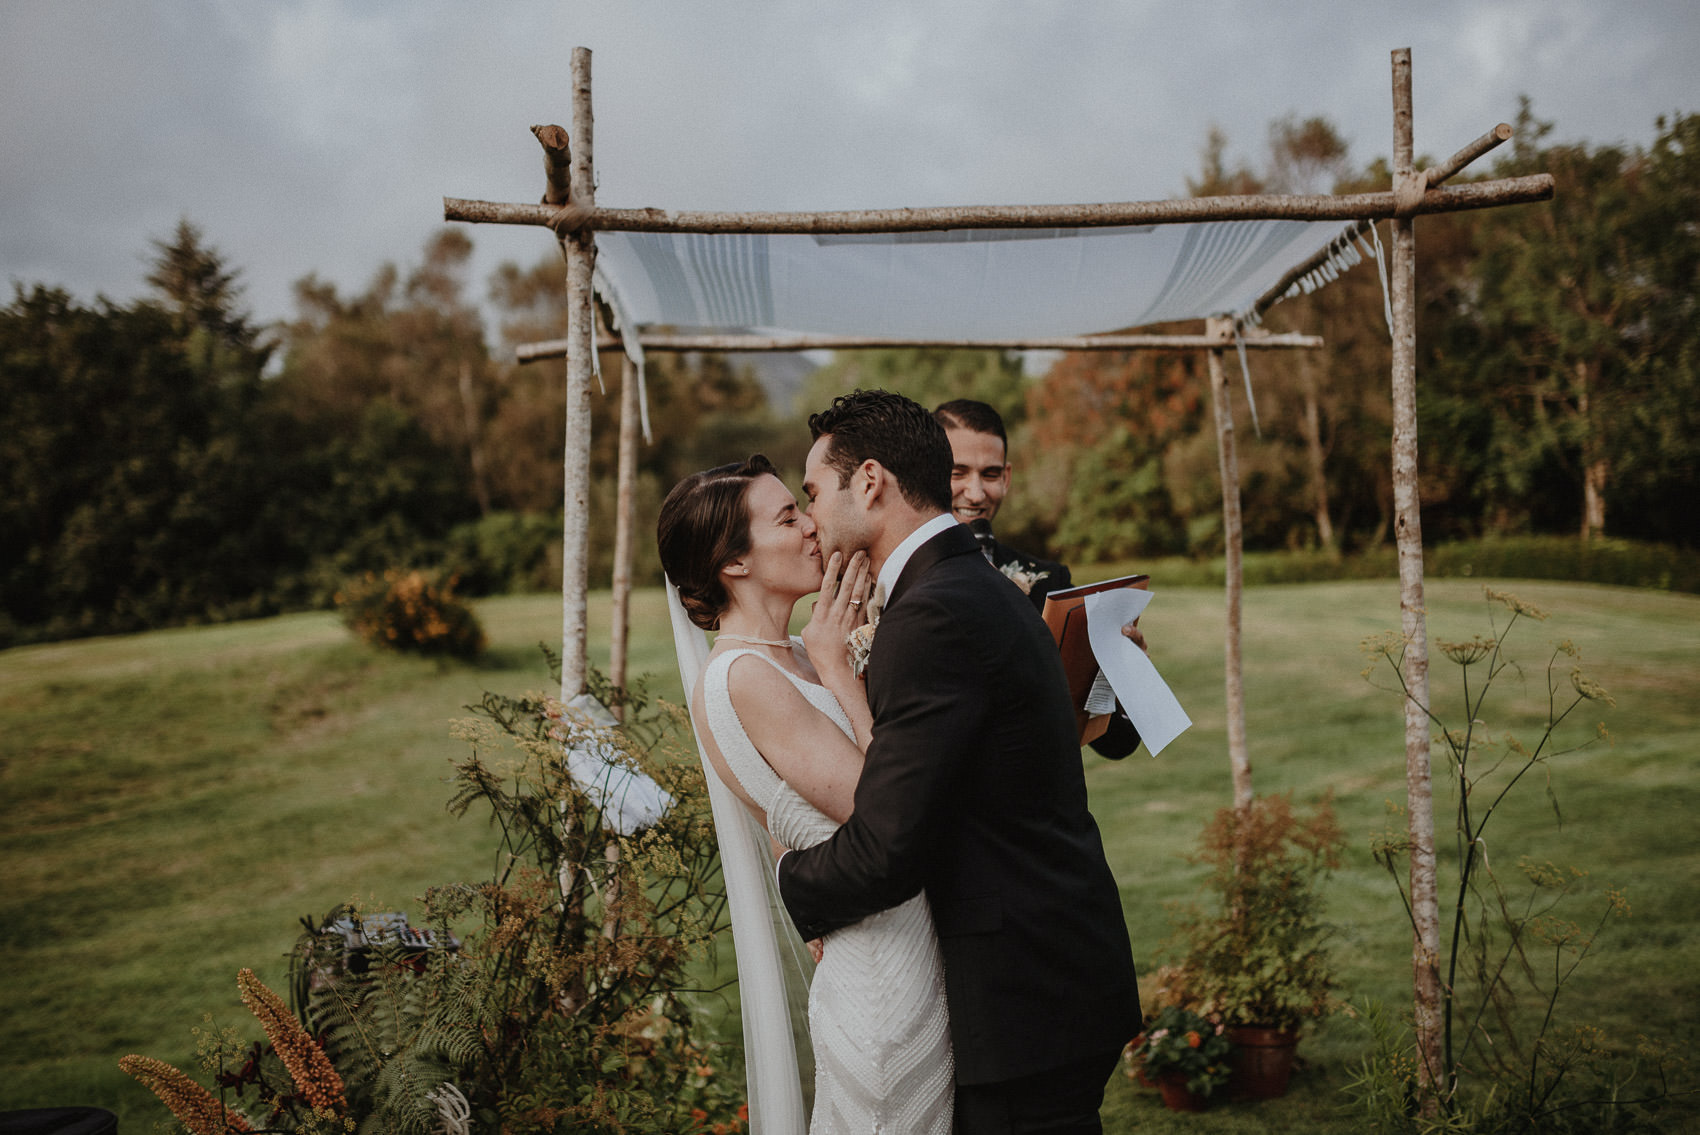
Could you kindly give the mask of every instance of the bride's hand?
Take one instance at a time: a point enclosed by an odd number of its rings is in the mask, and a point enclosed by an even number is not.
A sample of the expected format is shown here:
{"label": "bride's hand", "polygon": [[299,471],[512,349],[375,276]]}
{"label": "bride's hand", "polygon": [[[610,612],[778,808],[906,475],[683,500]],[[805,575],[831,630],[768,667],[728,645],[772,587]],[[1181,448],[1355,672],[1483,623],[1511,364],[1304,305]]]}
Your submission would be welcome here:
{"label": "bride's hand", "polygon": [[868,555],[858,550],[850,558],[848,565],[844,565],[842,553],[834,552],[827,563],[819,597],[812,610],[810,620],[803,630],[804,645],[811,661],[824,678],[829,671],[842,669],[848,675],[849,667],[847,641],[848,635],[865,621],[865,604],[871,588]]}
{"label": "bride's hand", "polygon": [[831,691],[850,720],[857,746],[865,752],[871,740],[872,720],[863,683],[851,665],[848,639],[852,631],[866,623],[865,606],[873,585],[867,553],[856,551],[845,567],[840,553],[833,553],[827,565],[820,594],[803,633],[805,650],[821,682]]}

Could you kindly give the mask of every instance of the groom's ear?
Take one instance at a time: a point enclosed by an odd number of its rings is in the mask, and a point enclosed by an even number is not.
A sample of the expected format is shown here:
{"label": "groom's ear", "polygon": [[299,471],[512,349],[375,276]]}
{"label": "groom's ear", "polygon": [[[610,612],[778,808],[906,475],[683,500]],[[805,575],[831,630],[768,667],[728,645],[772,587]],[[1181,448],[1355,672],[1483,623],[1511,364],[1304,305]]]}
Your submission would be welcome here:
{"label": "groom's ear", "polygon": [[879,503],[891,483],[891,474],[877,461],[871,458],[864,461],[857,469],[852,477],[851,488],[857,501],[865,508],[870,508]]}

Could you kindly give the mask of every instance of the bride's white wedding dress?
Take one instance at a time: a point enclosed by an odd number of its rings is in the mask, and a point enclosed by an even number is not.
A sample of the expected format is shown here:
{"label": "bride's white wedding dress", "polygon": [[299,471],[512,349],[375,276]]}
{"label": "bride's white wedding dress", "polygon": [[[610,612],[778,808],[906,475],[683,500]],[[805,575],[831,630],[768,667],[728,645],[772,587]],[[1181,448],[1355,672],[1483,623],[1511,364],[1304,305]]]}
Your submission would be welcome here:
{"label": "bride's white wedding dress", "polygon": [[[829,934],[809,992],[809,1017],[816,1067],[815,1098],[810,1135],[948,1135],[953,1118],[953,1072],[942,962],[926,897],[921,894],[905,903]],[[825,687],[802,680],[757,651],[735,650],[711,659],[704,674],[705,722],[727,763],[748,795],[764,809],[772,835],[785,846],[805,849],[830,837],[839,825],[811,805],[777,775],[751,743],[732,705],[726,681],[733,660],[748,655],[780,670],[813,705],[853,738],[853,727],[835,697]]]}

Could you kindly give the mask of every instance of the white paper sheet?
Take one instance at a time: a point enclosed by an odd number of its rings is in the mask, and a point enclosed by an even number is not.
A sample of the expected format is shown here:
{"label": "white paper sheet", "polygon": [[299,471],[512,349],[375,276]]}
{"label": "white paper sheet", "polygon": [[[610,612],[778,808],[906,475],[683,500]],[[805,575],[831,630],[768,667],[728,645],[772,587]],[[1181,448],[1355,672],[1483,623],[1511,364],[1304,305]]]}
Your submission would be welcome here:
{"label": "white paper sheet", "polygon": [[1150,592],[1134,588],[1118,588],[1087,595],[1085,601],[1089,640],[1095,657],[1152,756],[1156,756],[1166,745],[1193,723],[1142,649],[1121,634],[1121,627],[1139,616],[1153,597]]}
{"label": "white paper sheet", "polygon": [[[568,750],[565,755],[569,774],[602,813],[604,823],[618,835],[629,836],[658,822],[673,805],[673,797],[647,774],[629,768],[619,760],[619,750],[611,741],[591,740],[587,746]],[[600,731],[611,732],[619,720],[586,691],[570,701],[568,707],[587,718]]]}

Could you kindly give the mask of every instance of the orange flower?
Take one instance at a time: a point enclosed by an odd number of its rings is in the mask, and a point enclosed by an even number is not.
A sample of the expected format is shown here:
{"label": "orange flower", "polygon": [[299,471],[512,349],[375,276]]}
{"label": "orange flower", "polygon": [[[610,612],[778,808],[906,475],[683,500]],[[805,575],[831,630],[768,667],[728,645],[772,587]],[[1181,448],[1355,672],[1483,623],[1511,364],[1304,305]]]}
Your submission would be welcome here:
{"label": "orange flower", "polygon": [[1200,1035],[1196,1032],[1190,1031],[1186,1034],[1189,1047],[1196,1048],[1200,1047],[1202,1041]]}
{"label": "orange flower", "polygon": [[693,1121],[700,1123],[704,1122],[708,1119],[708,1114],[704,1109],[698,1108],[693,1108],[690,1114]]}
{"label": "orange flower", "polygon": [[740,1121],[747,1122],[749,1118],[749,1108],[747,1103],[740,1105],[737,1112],[737,1117]]}
{"label": "orange flower", "polygon": [[227,1132],[246,1132],[252,1129],[238,1113],[227,1109],[209,1091],[174,1067],[157,1059],[129,1054],[119,1061],[120,1068],[149,1088],[184,1126],[196,1135],[223,1135]]}
{"label": "orange flower", "polygon": [[238,984],[242,1000],[259,1021],[273,1047],[310,1106],[339,1113],[347,1110],[342,1080],[326,1054],[306,1031],[278,995],[263,984],[250,969],[244,968],[238,972]]}

